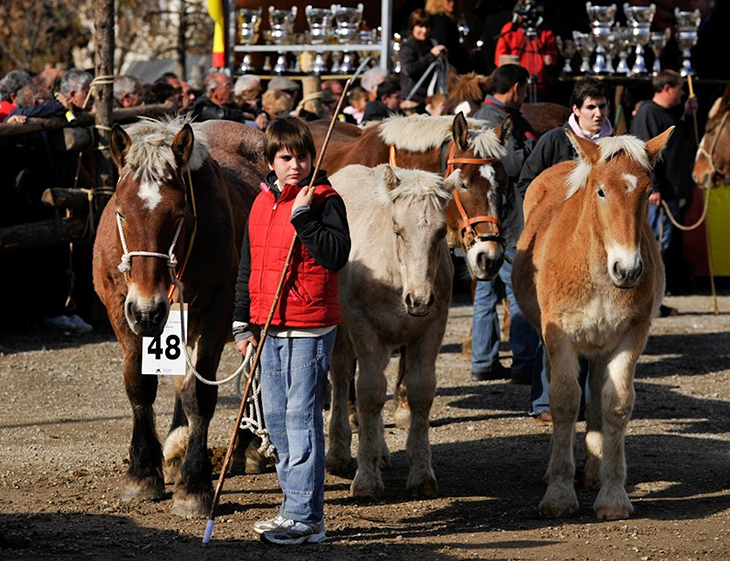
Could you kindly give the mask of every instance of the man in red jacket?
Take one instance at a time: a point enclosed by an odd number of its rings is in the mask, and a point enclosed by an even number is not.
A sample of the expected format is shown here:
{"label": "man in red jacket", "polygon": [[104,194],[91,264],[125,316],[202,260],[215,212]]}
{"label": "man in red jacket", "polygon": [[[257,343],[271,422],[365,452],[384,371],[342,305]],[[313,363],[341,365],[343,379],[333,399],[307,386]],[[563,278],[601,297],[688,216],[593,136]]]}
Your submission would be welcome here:
{"label": "man in red jacket", "polygon": [[264,542],[280,544],[318,543],[325,539],[323,514],[325,462],[323,412],[326,379],[340,315],[337,271],[347,263],[351,244],[344,203],[322,171],[310,187],[315,149],[311,133],[304,122],[296,118],[288,117],[271,121],[264,136],[264,154],[270,170],[252,207],[244,236],[236,288],[233,329],[237,349],[245,355],[249,346],[260,344],[249,326],[265,324],[273,304],[279,280],[293,236],[298,237],[283,287],[261,355],[263,417],[276,451],[276,468],[284,498],[278,514],[274,518],[255,522],[254,528]]}
{"label": "man in red jacket", "polygon": [[542,19],[539,6],[530,0],[519,0],[515,7],[513,20],[504,25],[501,30],[495,49],[495,65],[500,66],[505,63],[517,63],[527,69],[530,76],[530,83],[535,94],[530,96],[529,101],[534,102],[539,100],[547,89],[549,81],[546,69],[556,66],[558,54],[555,36],[553,32],[540,26]]}

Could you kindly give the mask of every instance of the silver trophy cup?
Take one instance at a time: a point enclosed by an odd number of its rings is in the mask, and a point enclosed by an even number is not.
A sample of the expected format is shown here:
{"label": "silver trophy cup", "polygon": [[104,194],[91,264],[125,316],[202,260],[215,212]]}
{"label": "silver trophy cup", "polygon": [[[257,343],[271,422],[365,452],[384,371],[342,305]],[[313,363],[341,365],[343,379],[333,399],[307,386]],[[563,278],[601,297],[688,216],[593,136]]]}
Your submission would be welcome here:
{"label": "silver trophy cup", "polygon": [[313,45],[325,43],[332,33],[333,14],[331,10],[327,8],[314,8],[309,4],[305,9],[305,14],[309,27],[309,35],[310,41]]}
{"label": "silver trophy cup", "polygon": [[631,29],[627,27],[617,25],[614,31],[617,47],[619,51],[619,61],[616,67],[616,74],[630,74],[630,68],[627,61],[630,50],[635,46]]}
{"label": "silver trophy cup", "polygon": [[571,39],[563,39],[560,36],[556,37],[559,50],[564,59],[564,66],[561,73],[567,76],[573,74],[572,65],[572,59],[576,52],[576,47],[575,42]]}
{"label": "silver trophy cup", "polygon": [[651,4],[648,6],[631,6],[627,3],[624,3],[623,8],[634,39],[635,46],[635,62],[631,69],[631,74],[648,74],[648,70],[644,59],[645,47],[649,42],[651,31],[650,30],[653,19],[656,12],[656,4]]}
{"label": "silver trophy cup", "polygon": [[654,58],[652,74],[657,75],[661,70],[660,54],[666,45],[671,35],[671,29],[666,28],[664,33],[651,33],[650,38],[650,46],[654,54]]}
{"label": "silver trophy cup", "polygon": [[597,74],[602,73],[613,73],[612,59],[607,59],[607,48],[612,48],[612,44],[614,40],[612,28],[614,24],[617,6],[613,4],[609,6],[595,6],[590,2],[586,2],[586,9],[591,25],[594,42],[596,50],[596,58],[593,67],[593,72]]}
{"label": "silver trophy cup", "polygon": [[[243,45],[250,45],[255,44],[258,40],[262,14],[262,7],[256,10],[250,9],[239,9],[237,12],[239,35],[239,43]],[[248,73],[253,71],[250,54],[246,53],[243,58],[239,71],[243,73]]]}
{"label": "silver trophy cup", "polygon": [[675,17],[677,21],[677,26],[676,39],[679,47],[682,51],[683,61],[680,72],[682,76],[694,76],[694,72],[691,65],[691,54],[690,49],[697,44],[698,36],[698,29],[701,19],[701,14],[698,9],[692,12],[686,11],[681,11],[675,7]]}
{"label": "silver trophy cup", "polygon": [[[353,43],[358,35],[362,21],[362,16],[364,7],[361,2],[356,8],[348,7],[344,7],[340,5],[332,5],[331,9],[334,15],[335,27],[335,34],[339,43],[344,44]],[[342,59],[338,65],[338,72],[344,74],[350,74],[356,69],[355,55],[347,50],[342,53]]]}
{"label": "silver trophy cup", "polygon": [[582,59],[581,65],[579,69],[579,73],[587,74],[591,73],[590,58],[594,47],[593,36],[589,33],[582,33],[578,31],[573,31],[573,38],[576,48]]}
{"label": "silver trophy cup", "polygon": [[[275,8],[271,5],[269,8],[269,18],[270,30],[268,34],[269,41],[273,44],[278,45],[285,45],[289,43],[293,34],[293,29],[298,10],[295,5],[289,10]],[[273,68],[274,74],[282,74],[287,71],[286,58],[284,50],[278,52],[277,60]]]}

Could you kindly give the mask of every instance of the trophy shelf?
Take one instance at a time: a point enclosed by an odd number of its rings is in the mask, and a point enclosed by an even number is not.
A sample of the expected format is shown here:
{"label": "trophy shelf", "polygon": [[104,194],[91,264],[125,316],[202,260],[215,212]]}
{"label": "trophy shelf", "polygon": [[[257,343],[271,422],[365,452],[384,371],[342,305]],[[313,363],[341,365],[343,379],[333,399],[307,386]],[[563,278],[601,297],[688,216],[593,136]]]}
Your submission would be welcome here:
{"label": "trophy shelf", "polygon": [[289,44],[279,45],[234,45],[234,52],[250,53],[259,52],[304,52],[308,51],[317,52],[370,51],[380,51],[383,46],[379,43],[371,44],[332,44],[310,45]]}

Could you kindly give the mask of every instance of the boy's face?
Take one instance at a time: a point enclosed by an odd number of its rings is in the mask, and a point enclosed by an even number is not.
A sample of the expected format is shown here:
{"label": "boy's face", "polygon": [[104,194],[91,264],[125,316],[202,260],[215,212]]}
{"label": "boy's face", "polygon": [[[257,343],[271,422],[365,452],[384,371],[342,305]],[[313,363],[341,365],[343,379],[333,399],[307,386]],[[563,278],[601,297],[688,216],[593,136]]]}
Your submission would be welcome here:
{"label": "boy's face", "polygon": [[283,148],[277,152],[272,163],[269,163],[269,169],[274,171],[279,181],[282,185],[292,184],[296,185],[308,176],[311,170],[312,164],[310,154],[296,155],[292,154],[289,149]]}

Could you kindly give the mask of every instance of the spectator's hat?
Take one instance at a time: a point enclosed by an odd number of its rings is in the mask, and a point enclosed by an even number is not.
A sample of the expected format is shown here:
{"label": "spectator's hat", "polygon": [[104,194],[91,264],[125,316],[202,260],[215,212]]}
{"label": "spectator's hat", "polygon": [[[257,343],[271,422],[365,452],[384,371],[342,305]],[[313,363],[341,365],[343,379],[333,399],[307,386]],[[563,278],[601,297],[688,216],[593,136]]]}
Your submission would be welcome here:
{"label": "spectator's hat", "polygon": [[237,80],[234,87],[234,95],[238,96],[242,94],[246,90],[251,90],[255,88],[261,90],[260,82],[259,78],[255,76],[249,75],[241,75]]}
{"label": "spectator's hat", "polygon": [[280,90],[290,92],[299,90],[299,84],[293,80],[283,77],[275,77],[269,82],[268,89],[276,90]]}

